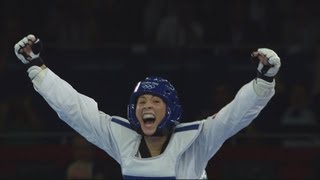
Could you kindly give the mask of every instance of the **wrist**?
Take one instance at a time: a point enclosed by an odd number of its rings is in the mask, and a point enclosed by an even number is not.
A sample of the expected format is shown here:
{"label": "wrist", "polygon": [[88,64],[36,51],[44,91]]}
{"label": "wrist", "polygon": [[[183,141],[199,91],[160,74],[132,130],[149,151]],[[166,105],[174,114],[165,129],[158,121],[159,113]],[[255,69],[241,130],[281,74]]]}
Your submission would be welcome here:
{"label": "wrist", "polygon": [[[38,58],[31,60],[27,65],[26,63],[27,69],[28,69],[33,66],[38,66],[42,68],[42,69],[46,68],[45,67],[44,63],[41,57],[38,57]],[[44,68],[43,67],[44,65]]]}
{"label": "wrist", "polygon": [[42,69],[46,69],[47,67],[44,63],[41,67]]}
{"label": "wrist", "polygon": [[266,76],[260,72],[258,70],[257,72],[257,78],[259,78],[271,83],[271,81],[272,83],[274,79],[274,75],[273,77]]}
{"label": "wrist", "polygon": [[253,79],[253,86],[255,91],[257,95],[257,96],[262,97],[267,97],[271,96],[274,92],[275,85],[275,81],[273,80],[272,82],[268,82],[262,79],[258,78],[257,77],[254,81]]}

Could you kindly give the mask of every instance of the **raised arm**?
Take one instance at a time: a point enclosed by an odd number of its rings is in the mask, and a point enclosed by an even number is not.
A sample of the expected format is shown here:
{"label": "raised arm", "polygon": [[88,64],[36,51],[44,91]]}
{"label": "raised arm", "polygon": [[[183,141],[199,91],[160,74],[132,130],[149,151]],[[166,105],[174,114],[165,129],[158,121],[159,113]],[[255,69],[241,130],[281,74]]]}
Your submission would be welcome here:
{"label": "raised arm", "polygon": [[98,110],[98,105],[93,99],[78,92],[68,83],[62,79],[49,69],[46,66],[40,56],[40,52],[42,47],[40,39],[37,38],[33,35],[28,35],[19,41],[14,47],[14,51],[19,60],[27,67],[28,74],[33,84],[35,89],[57,113],[60,118],[64,121],[88,140],[99,147],[107,151],[111,156],[114,155],[111,148],[112,139],[110,133],[110,116]]}
{"label": "raised arm", "polygon": [[259,114],[263,108],[264,108],[275,93],[275,81],[274,79],[281,65],[280,59],[274,51],[266,48],[262,48],[252,53],[252,57],[256,58],[259,63],[257,70],[257,77],[253,80],[243,86],[238,92],[234,99],[217,113],[204,121],[204,127],[201,135],[208,147],[204,153],[208,155],[208,159],[218,150],[225,141],[227,139],[251,123]]}

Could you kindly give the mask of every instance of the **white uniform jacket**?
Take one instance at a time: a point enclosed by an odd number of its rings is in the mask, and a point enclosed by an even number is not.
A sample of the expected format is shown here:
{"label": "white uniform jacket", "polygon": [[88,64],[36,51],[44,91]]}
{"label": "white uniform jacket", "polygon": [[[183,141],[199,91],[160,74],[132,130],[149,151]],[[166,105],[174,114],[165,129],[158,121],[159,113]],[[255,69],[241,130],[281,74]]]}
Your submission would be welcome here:
{"label": "white uniform jacket", "polygon": [[199,179],[203,173],[209,161],[227,139],[249,124],[260,112],[265,106],[274,94],[274,82],[270,83],[260,80],[253,80],[242,87],[232,101],[218,112],[215,117],[211,116],[202,120],[189,123],[181,123],[176,127],[165,151],[159,156],[148,158],[137,157],[141,136],[132,129],[127,119],[115,116],[111,116],[99,110],[96,101],[78,92],[69,84],[56,75],[48,67],[44,70],[38,70],[39,72],[32,80],[35,89],[48,103],[57,113],[59,117],[89,141],[97,146],[106,152],[120,164],[122,172],[124,178],[143,178],[148,179],[152,178],[181,179]]}

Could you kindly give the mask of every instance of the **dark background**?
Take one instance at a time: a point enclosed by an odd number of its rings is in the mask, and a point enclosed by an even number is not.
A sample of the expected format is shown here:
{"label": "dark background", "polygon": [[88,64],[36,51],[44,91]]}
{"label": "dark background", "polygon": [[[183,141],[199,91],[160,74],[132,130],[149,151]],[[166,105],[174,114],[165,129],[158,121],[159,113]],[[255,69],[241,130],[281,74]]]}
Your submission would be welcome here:
{"label": "dark background", "polygon": [[[260,47],[267,47],[276,51],[282,60],[282,66],[277,78],[276,95],[253,123],[229,140],[225,144],[209,163],[207,170],[210,179],[283,179],[287,178],[304,179],[319,178],[319,147],[320,143],[319,128],[320,61],[319,42],[320,17],[316,1],[285,0],[280,2],[276,0],[232,0],[228,1],[198,0],[105,0],[71,0],[67,1],[59,0],[43,1],[37,0],[25,1],[12,0],[0,2],[0,34],[1,39],[0,50],[0,178],[42,177],[63,178],[69,162],[73,160],[72,139],[75,131],[59,120],[56,114],[34,90],[23,65],[14,56],[13,45],[29,33],[33,33],[43,41],[44,49],[42,56],[48,66],[80,92],[93,98],[99,103],[99,108],[108,114],[126,117],[126,108],[129,97],[136,83],[147,75],[157,75],[169,79],[175,86],[178,91],[183,109],[183,121],[187,122],[202,119],[216,112],[233,98],[238,89],[256,76],[256,65],[250,58],[250,53]],[[91,147],[94,151],[93,159],[97,161],[105,178],[121,178],[119,167],[108,155],[95,147]]]}

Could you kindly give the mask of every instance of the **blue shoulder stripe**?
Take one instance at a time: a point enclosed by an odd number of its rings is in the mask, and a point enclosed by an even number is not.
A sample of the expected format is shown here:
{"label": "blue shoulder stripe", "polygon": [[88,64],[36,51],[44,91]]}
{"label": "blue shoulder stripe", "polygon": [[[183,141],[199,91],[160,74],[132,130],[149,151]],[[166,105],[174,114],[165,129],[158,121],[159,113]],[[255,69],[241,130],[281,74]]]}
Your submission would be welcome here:
{"label": "blue shoulder stripe", "polygon": [[111,121],[116,123],[127,128],[132,129],[130,123],[125,122],[115,118],[112,118]]}
{"label": "blue shoulder stripe", "polygon": [[123,175],[123,179],[129,179],[133,180],[131,179],[140,180],[173,180],[177,179],[174,177],[170,177],[172,176],[168,177],[145,177],[135,176],[131,176]]}
{"label": "blue shoulder stripe", "polygon": [[199,128],[199,124],[192,124],[194,125],[190,125],[176,128],[174,131],[174,133],[185,131],[194,130]]}

